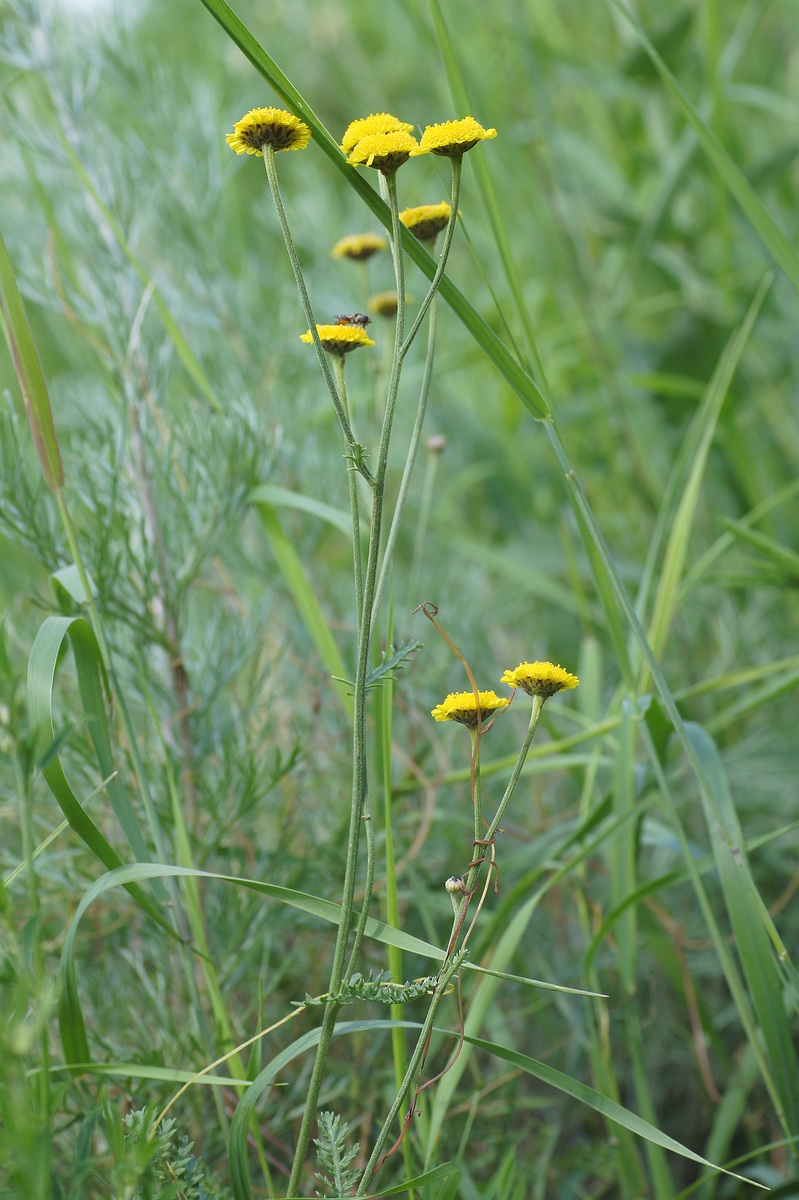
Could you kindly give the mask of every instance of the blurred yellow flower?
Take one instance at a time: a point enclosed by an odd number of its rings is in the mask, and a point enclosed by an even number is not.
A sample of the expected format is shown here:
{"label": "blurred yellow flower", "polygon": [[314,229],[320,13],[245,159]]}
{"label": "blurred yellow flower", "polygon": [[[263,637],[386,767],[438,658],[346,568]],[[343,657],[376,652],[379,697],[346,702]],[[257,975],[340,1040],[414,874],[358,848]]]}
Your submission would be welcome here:
{"label": "blurred yellow flower", "polygon": [[[391,290],[378,293],[370,297],[367,306],[370,312],[382,317],[391,318],[396,315],[398,307],[398,296],[396,290]],[[406,293],[405,299],[407,304],[412,298]]]}
{"label": "blurred yellow flower", "polygon": [[381,134],[400,131],[410,133],[414,130],[412,125],[401,121],[389,113],[379,113],[351,122],[344,134],[341,145],[341,149],[345,154],[349,154],[363,137],[375,134]]}
{"label": "blurred yellow flower", "polygon": [[364,261],[368,259],[374,254],[388,247],[388,240],[383,236],[372,233],[365,233],[345,236],[335,244],[331,252],[331,258],[346,258],[356,261]]}
{"label": "blurred yellow flower", "polygon": [[426,127],[419,146],[412,154],[416,156],[430,152],[450,157],[458,157],[472,148],[481,140],[491,139],[497,136],[497,132],[494,128],[486,130],[472,116],[458,120],[450,121]]}
{"label": "blurred yellow flower", "polygon": [[264,146],[268,145],[275,150],[297,150],[305,148],[311,136],[310,130],[306,124],[289,112],[271,107],[251,109],[242,119],[235,123],[233,133],[226,136],[226,143],[238,154],[254,154],[262,156]]}
{"label": "blurred yellow flower", "polygon": [[451,212],[451,207],[446,201],[441,203],[424,205],[408,208],[400,212],[399,216],[400,220],[419,241],[433,241],[441,230],[447,225]]}
{"label": "blurred yellow flower", "polygon": [[[478,721],[477,707],[474,691],[448,694],[445,700],[430,712],[437,722],[453,720],[472,728],[476,728]],[[510,700],[497,696],[494,691],[479,691],[479,702],[481,723],[508,705]]]}
{"label": "blurred yellow flower", "polygon": [[[316,328],[323,348],[329,353],[342,355],[362,346],[367,347],[374,346],[375,342],[368,336],[363,328],[357,324],[317,324]],[[309,329],[305,334],[300,335],[300,340],[306,343],[313,344],[313,338]]]}
{"label": "blurred yellow flower", "polygon": [[418,143],[412,135],[404,130],[398,130],[393,132],[368,134],[359,140],[347,160],[349,164],[355,166],[362,165],[380,170],[385,174],[393,171],[406,162],[414,150],[418,148]]}
{"label": "blurred yellow flower", "polygon": [[513,670],[506,670],[501,678],[501,682],[513,688],[522,688],[529,694],[549,698],[559,691],[576,688],[579,684],[578,677],[568,672],[560,666],[547,662],[523,662]]}

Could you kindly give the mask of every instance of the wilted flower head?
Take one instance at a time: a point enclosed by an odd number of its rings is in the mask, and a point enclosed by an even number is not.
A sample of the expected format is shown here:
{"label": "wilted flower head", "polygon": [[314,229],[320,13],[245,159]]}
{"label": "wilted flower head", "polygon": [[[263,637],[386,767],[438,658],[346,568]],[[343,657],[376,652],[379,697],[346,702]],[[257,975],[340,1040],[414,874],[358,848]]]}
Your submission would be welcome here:
{"label": "wilted flower head", "polygon": [[[445,700],[430,712],[437,722],[452,720],[476,729],[478,722],[477,704],[474,691],[448,694]],[[509,704],[509,699],[498,697],[494,691],[479,691],[480,719],[481,723]]]}
{"label": "wilted flower head", "polygon": [[418,143],[411,133],[404,130],[397,130],[392,132],[368,134],[360,139],[350,154],[347,161],[351,165],[372,167],[381,171],[385,174],[389,174],[405,163],[413,152],[418,147]]}
{"label": "wilted flower head", "polygon": [[226,136],[226,143],[238,154],[254,154],[262,156],[265,144],[275,150],[297,150],[305,148],[311,136],[310,128],[297,117],[286,111],[271,107],[251,109],[241,120],[235,123],[233,133]]}
{"label": "wilted flower head", "polygon": [[399,213],[399,219],[419,241],[434,241],[439,232],[444,229],[450,219],[451,207],[447,202],[438,203],[407,208]]}
{"label": "wilted flower head", "polygon": [[579,684],[578,677],[568,672],[558,665],[547,662],[523,662],[513,670],[506,670],[501,678],[501,682],[513,688],[522,688],[529,694],[549,698],[559,691],[576,688]]}
{"label": "wilted flower head", "polygon": [[[317,324],[316,328],[323,348],[331,354],[343,355],[359,347],[375,346],[375,342],[367,335],[363,327],[358,324]],[[313,343],[313,333],[309,330],[299,337],[305,343]]]}
{"label": "wilted flower head", "polygon": [[364,233],[345,236],[334,245],[330,257],[337,258],[345,258],[356,261],[364,261],[368,259],[374,254],[388,247],[388,240],[383,236],[372,233]]}
{"label": "wilted flower head", "polygon": [[347,128],[342,139],[341,148],[345,154],[349,154],[361,139],[368,135],[396,132],[412,133],[413,125],[401,121],[389,113],[372,114],[365,118],[354,120]]}
{"label": "wilted flower head", "polygon": [[460,156],[475,146],[479,141],[497,137],[497,132],[494,128],[486,130],[472,116],[458,120],[450,121],[426,127],[418,148],[412,152],[415,156],[430,152],[450,157]]}

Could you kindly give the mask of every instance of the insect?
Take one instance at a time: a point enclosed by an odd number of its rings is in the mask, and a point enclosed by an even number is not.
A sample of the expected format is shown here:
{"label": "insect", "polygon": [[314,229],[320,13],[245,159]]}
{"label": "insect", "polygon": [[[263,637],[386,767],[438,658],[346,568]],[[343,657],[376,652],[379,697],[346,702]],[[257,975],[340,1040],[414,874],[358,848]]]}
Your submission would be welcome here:
{"label": "insect", "polygon": [[357,325],[364,328],[371,323],[371,318],[363,313],[357,312],[350,315],[343,314],[336,316],[334,322],[335,325]]}

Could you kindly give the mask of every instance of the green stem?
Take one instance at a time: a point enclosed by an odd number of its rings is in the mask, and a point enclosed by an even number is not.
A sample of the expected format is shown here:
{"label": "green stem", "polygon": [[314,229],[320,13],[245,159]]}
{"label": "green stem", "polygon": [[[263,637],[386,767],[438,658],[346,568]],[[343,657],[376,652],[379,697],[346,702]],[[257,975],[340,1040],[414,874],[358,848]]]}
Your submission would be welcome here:
{"label": "green stem", "polygon": [[371,485],[373,480],[361,457],[361,449],[356,441],[347,415],[340,399],[329,365],[327,355],[320,341],[313,312],[301,267],[286,216],[279,187],[275,161],[275,151],[272,147],[263,146],[263,155],[267,178],[291,265],[321,371],[354,463]]}
{"label": "green stem", "polygon": [[417,526],[414,538],[414,547],[408,592],[411,604],[420,603],[419,587],[426,535],[432,503],[435,478],[441,454],[440,450],[431,449],[422,485]]}
{"label": "green stem", "polygon": [[446,228],[439,262],[429,288],[410,331],[401,348],[400,356],[403,360],[405,355],[416,336],[426,313],[437,291],[444,273],[457,219],[462,170],[462,156],[451,159],[452,178],[451,185],[450,216]]}
{"label": "green stem", "polygon": [[[404,263],[401,248],[401,232],[396,187],[396,176],[393,172],[386,180],[392,216],[392,243],[398,299],[393,360],[381,434],[377,467],[373,482],[372,515],[364,586],[363,619],[360,625],[354,697],[353,742],[353,783],[349,831],[340,917],[328,990],[331,996],[339,995],[342,987],[347,947],[352,925],[354,895],[361,826],[367,801],[367,782],[365,737],[366,684],[372,635],[372,615],[379,552],[388,452],[402,365],[399,353],[404,329]],[[286,1195],[288,1199],[297,1195],[314,1122],[329,1050],[339,1009],[333,1001],[329,1001],[325,1009]],[[362,921],[353,945],[351,962],[358,950],[363,932]]]}
{"label": "green stem", "polygon": [[[526,736],[518,755],[512,773],[494,817],[485,833],[478,829],[478,789],[479,771],[475,769],[475,839],[483,844],[490,844],[494,839],[516,786],[530,748],[546,697],[534,694],[530,720]],[[463,886],[464,893],[455,920],[448,953],[453,953],[465,918],[466,912],[476,885],[482,862],[476,862],[469,870]],[[482,812],[479,812],[479,819],[482,826]]]}
{"label": "green stem", "polygon": [[[361,548],[359,506],[354,465],[349,463],[347,473],[352,528],[354,579],[356,610],[356,626],[360,629],[362,621],[363,587],[363,569]],[[349,416],[344,367],[344,354],[334,354],[333,360],[337,389],[345,415]]]}
{"label": "green stem", "polygon": [[475,848],[481,840],[483,831],[482,800],[482,789],[480,768],[479,747],[476,728],[469,728],[472,752],[472,766],[473,792],[472,796],[474,813],[474,835]]}
{"label": "green stem", "polygon": [[364,1196],[381,1156],[392,1126],[410,1089],[414,1082],[422,1065],[433,1023],[437,1010],[446,991],[450,980],[460,967],[466,954],[465,949],[454,955],[445,963],[440,972],[432,999],[404,1078],[379,1134],[355,1195],[357,1197]]}
{"label": "green stem", "polygon": [[373,614],[373,626],[377,618],[383,597],[402,518],[404,513],[426,413],[432,375],[437,325],[437,309],[434,302],[431,307],[426,358],[422,383],[417,411],[395,509],[386,543],[380,574],[377,586]]}

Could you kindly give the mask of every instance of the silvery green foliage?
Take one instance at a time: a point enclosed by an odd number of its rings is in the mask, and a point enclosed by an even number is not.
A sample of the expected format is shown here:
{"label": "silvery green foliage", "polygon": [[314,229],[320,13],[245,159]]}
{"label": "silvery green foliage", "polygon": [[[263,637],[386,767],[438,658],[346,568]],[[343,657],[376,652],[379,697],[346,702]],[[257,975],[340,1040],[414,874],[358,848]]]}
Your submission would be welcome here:
{"label": "silvery green foliage", "polygon": [[348,1148],[346,1144],[350,1126],[336,1114],[326,1111],[320,1114],[319,1123],[319,1137],[313,1141],[317,1147],[319,1164],[323,1171],[314,1173],[328,1190],[316,1193],[319,1195],[338,1198],[351,1196],[360,1172],[350,1167],[359,1150],[359,1144]]}
{"label": "silvery green foliage", "polygon": [[[213,1194],[206,1189],[204,1170],[198,1158],[192,1154],[193,1143],[183,1134],[178,1135],[175,1121],[168,1117],[159,1126],[153,1140],[153,1152],[145,1171],[146,1178],[140,1184],[133,1196],[133,1200],[159,1200],[179,1196],[184,1200],[214,1200]],[[133,1147],[146,1142],[156,1116],[151,1107],[130,1112],[125,1118],[125,1147]]]}

